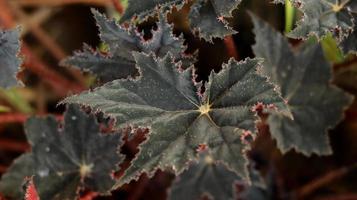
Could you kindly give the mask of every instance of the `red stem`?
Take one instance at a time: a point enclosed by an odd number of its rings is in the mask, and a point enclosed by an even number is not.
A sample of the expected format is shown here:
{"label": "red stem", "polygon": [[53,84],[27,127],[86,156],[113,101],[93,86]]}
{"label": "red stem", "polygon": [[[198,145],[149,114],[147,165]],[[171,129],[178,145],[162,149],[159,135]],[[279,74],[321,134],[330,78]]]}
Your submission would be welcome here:
{"label": "red stem", "polygon": [[357,167],[357,163],[354,164],[350,166],[341,167],[341,168],[331,171],[326,174],[321,176],[316,179],[313,180],[299,189],[296,194],[297,194],[298,199],[303,199],[314,192],[316,190],[324,186],[329,184],[334,181],[336,181],[346,175],[353,170],[355,170]]}
{"label": "red stem", "polygon": [[85,88],[68,80],[64,78],[54,71],[49,68],[49,66],[48,66],[38,59],[36,57],[29,49],[26,44],[22,44],[22,53],[27,56],[23,65],[29,70],[36,74],[55,89],[55,92],[61,96],[66,96],[68,93],[68,91],[78,92],[84,90]]}
{"label": "red stem", "polygon": [[[9,166],[1,165],[0,163],[0,174],[6,172],[6,171],[8,167]],[[3,198],[0,193],[0,200],[3,200]]]}
{"label": "red stem", "polygon": [[30,148],[30,146],[25,142],[20,142],[15,140],[5,139],[2,138],[0,141],[0,149],[3,150],[18,152],[24,152],[29,150]]}
{"label": "red stem", "polygon": [[113,4],[114,7],[118,13],[122,15],[124,12],[124,7],[122,5],[120,0],[111,0]]}
{"label": "red stem", "polygon": [[1,114],[0,117],[0,124],[15,123],[23,123],[27,120],[28,116],[23,114],[13,113],[9,113],[11,114]]}
{"label": "red stem", "polygon": [[231,36],[227,36],[224,38],[224,42],[226,46],[227,52],[229,56],[235,58],[237,60],[239,60],[239,55],[235,45],[235,43],[233,39],[233,36],[229,35]]}
{"label": "red stem", "polygon": [[[19,113],[10,113],[8,114],[1,114],[0,117],[0,124],[15,123],[23,123],[31,116]],[[55,116],[57,120],[61,121],[63,120],[63,116],[61,115],[57,115]]]}

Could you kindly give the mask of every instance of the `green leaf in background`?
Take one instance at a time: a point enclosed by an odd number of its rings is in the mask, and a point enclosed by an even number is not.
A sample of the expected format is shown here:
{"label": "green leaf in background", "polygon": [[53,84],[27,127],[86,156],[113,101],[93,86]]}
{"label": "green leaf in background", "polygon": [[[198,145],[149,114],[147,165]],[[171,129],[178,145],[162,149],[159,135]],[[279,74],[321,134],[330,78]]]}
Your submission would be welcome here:
{"label": "green leaf in background", "polygon": [[[292,4],[299,6],[298,9],[303,13],[303,17],[298,23],[296,28],[290,32],[289,32],[288,36],[294,38],[301,38],[305,39],[313,35],[317,36],[320,39],[330,32],[332,32],[334,37],[339,41],[341,40],[349,34],[353,28],[354,24],[352,17],[352,9],[355,3],[355,0],[291,0]],[[274,0],[274,2],[285,3],[285,0]]]}
{"label": "green leaf in background", "polygon": [[271,134],[277,141],[278,148],[284,153],[292,148],[307,155],[314,153],[321,155],[327,155],[332,153],[328,136],[327,131],[336,126],[339,121],[343,118],[343,112],[351,103],[353,98],[335,86],[331,85],[332,73],[331,65],[326,60],[322,48],[318,45],[306,45],[297,52],[293,52],[292,48],[285,37],[259,18],[252,15],[254,26],[254,32],[256,36],[256,43],[253,47],[255,55],[265,59],[263,71],[270,77],[273,82],[279,86],[283,97],[286,99],[293,115],[293,120],[286,117],[278,113],[270,115],[268,119]]}
{"label": "green leaf in background", "polygon": [[29,102],[25,99],[21,93],[17,88],[13,88],[5,90],[0,88],[0,97],[10,104],[13,108],[14,108],[19,112],[27,114],[33,113],[33,109]]}
{"label": "green leaf in background", "polygon": [[332,62],[333,63],[340,63],[344,61],[344,56],[338,45],[336,40],[333,37],[331,33],[327,33],[327,35],[326,36],[322,38],[321,43],[323,50],[328,61]]}
{"label": "green leaf in background", "polygon": [[295,15],[296,13],[295,9],[290,1],[291,0],[285,0],[285,33],[289,33],[293,28],[295,19]]}
{"label": "green leaf in background", "polygon": [[11,110],[11,108],[4,106],[0,105],[0,113],[6,112],[10,112]]}

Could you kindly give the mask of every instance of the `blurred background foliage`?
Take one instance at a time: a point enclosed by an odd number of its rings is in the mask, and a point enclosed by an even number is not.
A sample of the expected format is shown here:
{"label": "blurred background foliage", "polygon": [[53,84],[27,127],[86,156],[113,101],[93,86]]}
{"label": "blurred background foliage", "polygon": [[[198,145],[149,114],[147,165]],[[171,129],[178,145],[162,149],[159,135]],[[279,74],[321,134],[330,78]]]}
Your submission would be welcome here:
{"label": "blurred background foliage", "polygon": [[[80,49],[86,43],[103,51],[107,48],[105,44],[100,43],[98,31],[89,8],[93,7],[113,18],[119,19],[127,4],[125,0],[0,0],[0,27],[5,29],[20,26],[23,44],[20,56],[23,62],[19,78],[25,86],[7,90],[0,89],[0,175],[5,172],[14,159],[22,153],[29,150],[24,134],[22,124],[30,115],[39,115],[54,114],[61,120],[64,106],[56,104],[66,96],[89,88],[95,84],[95,76],[88,74],[81,74],[78,70],[61,67],[58,63],[65,57]],[[274,191],[271,199],[286,198],[296,196],[300,199],[357,199],[357,105],[355,102],[350,109],[346,111],[346,118],[334,129],[330,131],[330,138],[334,152],[332,156],[319,157],[315,156],[307,157],[292,151],[284,155],[280,153],[264,125],[260,127],[261,133],[249,153],[250,158],[257,163],[257,167],[269,180],[269,190]],[[246,11],[249,10],[255,13],[283,32],[289,32],[302,15],[289,4],[285,5],[272,4],[267,0],[244,0],[238,9],[234,13],[234,17],[228,20],[238,33],[224,40],[216,39],[211,43],[201,40],[189,30],[187,22],[187,15],[189,3],[180,10],[174,9],[169,15],[169,21],[174,24],[176,35],[183,34],[188,46],[187,52],[192,53],[199,50],[198,60],[195,64],[198,75],[198,80],[207,80],[208,75],[211,70],[219,71],[222,63],[228,61],[229,57],[234,57],[238,60],[254,56],[250,45],[255,43],[250,18]],[[83,199],[164,199],[173,178],[171,174],[159,172],[150,181],[144,174],[139,180],[113,192],[113,197],[99,197],[89,192],[83,192]],[[357,57],[352,55],[343,55],[332,36],[328,35],[321,41],[326,57],[334,66],[334,83],[356,96],[357,92]],[[123,152],[127,154],[129,158],[134,156],[137,151],[136,147],[144,138],[136,138],[128,145],[124,146]],[[155,19],[151,18],[139,26],[140,31],[144,31],[147,38],[151,37],[150,30],[155,24]],[[301,41],[291,40],[292,46],[297,46]],[[316,39],[311,37],[310,42],[317,43]]]}

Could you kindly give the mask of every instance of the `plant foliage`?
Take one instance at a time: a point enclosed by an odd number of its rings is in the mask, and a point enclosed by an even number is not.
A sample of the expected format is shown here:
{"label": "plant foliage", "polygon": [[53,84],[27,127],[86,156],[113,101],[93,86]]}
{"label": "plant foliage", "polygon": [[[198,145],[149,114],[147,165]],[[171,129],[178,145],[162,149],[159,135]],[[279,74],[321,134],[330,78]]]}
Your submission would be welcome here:
{"label": "plant foliage", "polygon": [[[198,0],[193,2],[189,16],[191,27],[195,30],[199,30],[200,36],[209,41],[213,38],[222,38],[228,35],[234,34],[235,32],[232,28],[228,26],[228,23],[225,18],[232,17],[232,12],[241,2],[241,0]],[[130,0],[128,7],[125,13],[121,19],[122,22],[130,19],[136,16],[140,19],[143,19],[149,15],[152,15],[159,8],[161,8],[161,12],[169,10],[174,6],[180,8],[188,1],[184,0],[148,0],[144,2],[139,0]]]}
{"label": "plant foliage", "polygon": [[13,30],[3,31],[0,30],[0,87],[8,88],[17,85],[16,74],[21,63],[20,59],[17,56],[18,53],[20,48],[19,36],[19,32],[18,28]]}
{"label": "plant foliage", "polygon": [[[353,33],[352,33],[344,39],[341,43],[341,47],[344,53],[352,53],[356,54],[357,52],[357,24],[354,29]],[[357,22],[357,12],[356,10],[355,17],[355,22]]]}
{"label": "plant foliage", "polygon": [[256,44],[253,48],[256,55],[260,57],[264,58],[264,73],[271,78],[271,80],[279,86],[282,95],[286,100],[294,118],[290,119],[278,113],[271,114],[268,119],[271,134],[277,141],[278,146],[283,153],[293,148],[307,155],[314,153],[321,155],[331,154],[332,152],[327,133],[328,129],[335,126],[341,119],[343,111],[351,102],[352,98],[341,90],[330,84],[331,78],[331,65],[326,61],[322,49],[319,45],[311,45],[307,44],[296,53],[293,51],[286,38],[285,38],[266,23],[252,15],[255,27],[254,31],[256,35]]}
{"label": "plant foliage", "polygon": [[[105,196],[115,189],[138,179],[144,172],[150,178],[159,170],[170,172],[177,176],[170,191],[169,199],[198,199],[204,196],[214,199],[273,199],[273,185],[265,182],[253,167],[246,154],[261,130],[256,127],[268,123],[270,135],[277,141],[277,147],[284,153],[292,149],[307,155],[327,155],[332,153],[328,133],[343,118],[345,109],[352,103],[352,97],[332,84],[332,65],[328,60],[341,62],[345,59],[341,52],[356,54],[356,32],[357,0],[291,0],[292,4],[304,14],[296,27],[286,36],[301,40],[301,45],[291,46],[288,38],[251,13],[256,43],[252,48],[256,58],[245,58],[240,61],[231,58],[217,71],[212,71],[202,82],[197,82],[196,55],[186,55],[187,45],[183,35],[177,36],[173,34],[174,26],[168,23],[168,12],[187,5],[189,9],[187,13],[190,30],[199,33],[199,37],[211,43],[213,38],[224,38],[236,33],[226,20],[232,17],[232,13],[240,4],[242,0],[129,0],[128,6],[119,23],[92,9],[93,14],[99,28],[101,41],[109,47],[109,51],[100,51],[85,44],[83,50],[64,60],[61,64],[92,73],[102,82],[100,86],[66,98],[61,102],[68,105],[62,124],[52,116],[44,118],[32,117],[25,123],[25,132],[32,149],[19,157],[2,177],[0,183],[0,192],[7,197],[15,199],[78,199],[82,190],[89,190]],[[0,86],[7,88],[16,84],[15,75],[20,62],[16,55],[19,50],[18,30],[0,32]],[[125,156],[120,153],[124,142],[121,132],[145,127],[149,130],[144,142],[139,145],[139,151],[130,162],[120,171],[118,179],[113,178]],[[155,16],[157,29],[151,29],[151,38],[139,31],[140,23],[152,18],[148,16]],[[113,133],[102,133],[99,121],[103,121],[109,130],[110,119],[114,120]],[[238,195],[235,189],[238,181],[248,187]],[[84,106],[93,112],[102,114],[99,118],[94,115],[85,113],[78,105]],[[285,3],[285,0],[268,0],[275,3]],[[293,13],[291,11],[288,24],[292,25]],[[224,43],[231,48],[228,38]],[[130,143],[131,136],[124,141]],[[332,54],[327,60],[325,54]],[[22,187],[25,179],[25,192]]]}
{"label": "plant foliage", "polygon": [[25,126],[27,137],[32,147],[32,151],[23,155],[15,161],[13,165],[9,170],[2,178],[0,184],[0,191],[5,195],[17,199],[22,198],[22,182],[25,177],[34,176],[34,181],[41,199],[73,199],[77,196],[80,189],[85,188],[105,194],[110,190],[114,183],[112,174],[117,168],[118,163],[122,160],[122,156],[118,153],[118,149],[121,143],[121,136],[117,134],[104,135],[100,133],[98,125],[94,116],[89,116],[81,111],[75,106],[69,106],[65,116],[63,128],[59,126],[55,118],[51,116],[46,118],[32,118],[28,120]]}
{"label": "plant foliage", "polygon": [[128,28],[124,28],[120,26],[113,20],[109,20],[97,11],[93,10],[92,11],[100,30],[100,36],[103,42],[109,46],[110,51],[106,54],[93,50],[87,45],[84,46],[83,52],[78,52],[73,56],[66,59],[61,63],[64,65],[77,67],[84,71],[89,71],[95,74],[98,78],[104,82],[112,81],[116,79],[125,78],[136,75],[137,71],[135,67],[135,61],[132,52],[135,51],[148,53],[153,52],[159,57],[164,57],[169,50],[178,61],[181,61],[185,64],[191,64],[190,61],[194,61],[193,57],[183,54],[186,48],[183,44],[184,42],[182,37],[176,38],[172,32],[172,27],[168,24],[164,15],[159,15],[159,20],[157,30],[153,32],[153,36],[149,41],[145,41],[142,34],[137,31],[136,27],[132,26]]}
{"label": "plant foliage", "polygon": [[[297,27],[293,31],[288,34],[290,37],[299,38],[307,38],[308,36],[315,35],[320,38],[331,32],[340,40],[348,35],[352,31],[354,26],[354,22],[352,17],[352,13],[356,11],[356,1],[352,0],[291,0],[298,8],[303,13],[303,17],[298,23]],[[284,2],[284,0],[275,0],[275,2]]]}
{"label": "plant foliage", "polygon": [[191,199],[199,199],[204,195],[212,198],[213,199],[225,199],[230,200],[234,199],[235,183],[240,180],[240,177],[235,173],[227,169],[225,165],[219,164],[215,164],[210,156],[208,156],[199,160],[201,161],[190,166],[188,170],[181,174],[174,183],[171,190],[170,195],[170,200]]}
{"label": "plant foliage", "polygon": [[221,160],[237,173],[245,177],[247,176],[245,167],[246,163],[244,152],[248,147],[242,139],[247,130],[253,134],[256,132],[255,123],[258,119],[253,110],[254,106],[260,102],[285,111],[285,104],[283,100],[266,78],[258,74],[257,67],[260,61],[256,59],[248,59],[243,62],[230,61],[224,65],[222,71],[218,73],[212,72],[209,78],[209,82],[205,85],[206,90],[202,95],[198,94],[199,90],[193,81],[192,67],[180,72],[170,54],[163,58],[156,58],[151,54],[133,53],[142,76],[137,80],[117,80],[96,89],[92,92],[87,92],[67,98],[64,102],[69,103],[77,103],[88,106],[95,110],[99,110],[115,118],[117,127],[124,127],[128,124],[151,127],[151,132],[148,139],[141,147],[141,151],[117,186],[127,183],[136,178],[143,172],[151,174],[159,168],[164,169],[171,167],[176,173],[180,173],[189,161],[195,158],[199,145],[207,145],[211,156],[215,160]]}

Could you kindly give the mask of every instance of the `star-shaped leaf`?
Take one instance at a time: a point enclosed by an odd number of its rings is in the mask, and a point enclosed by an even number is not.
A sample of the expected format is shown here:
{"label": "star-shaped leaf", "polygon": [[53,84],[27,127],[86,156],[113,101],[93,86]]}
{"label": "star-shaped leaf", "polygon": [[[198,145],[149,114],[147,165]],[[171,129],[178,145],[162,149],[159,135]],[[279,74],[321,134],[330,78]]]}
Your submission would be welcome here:
{"label": "star-shaped leaf", "polygon": [[[234,34],[235,32],[232,28],[228,27],[226,20],[224,18],[232,17],[231,13],[240,4],[241,0],[198,0],[193,3],[190,14],[191,27],[195,30],[198,30],[200,33],[200,37],[202,37],[206,40],[210,41],[214,38],[223,38],[224,36]],[[181,8],[187,0],[148,0],[143,3],[141,0],[129,0],[129,4],[127,9],[125,13],[121,19],[122,22],[126,21],[136,16],[140,19],[153,14],[155,10],[159,7],[163,10],[169,10],[174,6]]]}
{"label": "star-shaped leaf", "polygon": [[100,30],[100,37],[104,43],[108,44],[110,51],[107,55],[91,49],[88,45],[84,45],[84,49],[82,52],[78,52],[73,56],[68,58],[61,63],[64,65],[77,67],[84,71],[89,71],[95,74],[101,81],[106,82],[121,78],[126,78],[130,76],[134,76],[137,72],[134,59],[132,55],[132,51],[147,52],[145,53],[154,52],[157,56],[161,57],[165,56],[167,52],[171,52],[177,61],[181,61],[188,67],[196,60],[192,57],[184,54],[186,47],[183,45],[184,41],[182,37],[176,38],[172,32],[172,26],[168,24],[164,16],[163,15],[159,15],[158,29],[154,31],[152,39],[145,41],[142,34],[138,33],[135,27],[124,28],[118,25],[115,20],[109,20],[97,11],[92,10]]}
{"label": "star-shaped leaf", "polygon": [[230,200],[234,199],[234,190],[236,182],[241,181],[241,178],[235,173],[231,171],[225,166],[221,164],[215,164],[211,157],[207,156],[199,162],[192,165],[184,172],[179,176],[176,179],[172,186],[169,199],[174,200],[188,199],[189,200],[198,200],[204,195],[217,200],[221,199]]}
{"label": "star-shaped leaf", "polygon": [[18,53],[20,48],[19,39],[19,30],[15,29],[14,30],[4,31],[0,31],[0,87],[8,88],[17,85],[16,74],[18,70],[21,63],[20,59],[17,56]]}
{"label": "star-shaped leaf", "polygon": [[136,80],[116,80],[94,90],[67,98],[64,102],[71,103],[77,103],[89,106],[115,118],[117,127],[124,127],[130,124],[141,126],[149,126],[151,131],[146,142],[141,145],[141,150],[138,156],[117,185],[127,183],[136,178],[143,172],[147,172],[150,176],[158,168],[164,169],[171,168],[177,172],[181,172],[190,160],[195,159],[197,148],[201,145],[207,146],[211,157],[215,160],[221,160],[236,172],[244,177],[246,173],[246,159],[243,152],[248,147],[245,142],[244,137],[256,131],[255,122],[258,118],[252,108],[259,102],[266,104],[274,104],[276,108],[285,109],[285,104],[283,100],[275,90],[274,85],[268,83],[266,78],[257,73],[257,67],[260,61],[256,59],[248,59],[244,62],[239,63],[233,60],[224,65],[220,73],[211,73],[209,81],[205,86],[206,90],[201,99],[193,82],[192,68],[180,71],[170,55],[163,58],[156,58],[151,54],[134,53],[134,57],[141,72],[141,77]]}
{"label": "star-shaped leaf", "polygon": [[[302,19],[298,22],[298,26],[294,30],[287,35],[294,38],[306,38],[311,35],[315,35],[319,38],[325,36],[328,32],[332,32],[339,40],[346,36],[352,31],[354,24],[352,18],[351,11],[355,6],[355,0],[291,0],[295,5],[299,5],[299,9],[303,12],[304,15]],[[282,0],[275,0],[275,2],[285,2]]]}
{"label": "star-shaped leaf", "polygon": [[119,134],[102,135],[99,131],[99,127],[94,116],[89,116],[84,113],[74,106],[70,106],[65,114],[64,124],[63,128],[59,126],[54,117],[48,117],[44,119],[38,118],[30,118],[25,126],[26,133],[29,141],[32,147],[32,152],[25,154],[19,158],[2,178],[0,185],[0,191],[6,195],[15,198],[21,195],[21,182],[25,177],[34,175],[34,181],[41,199],[75,199],[79,190],[83,187],[106,195],[114,183],[112,174],[117,168],[118,163],[122,160],[122,156],[117,152],[122,139]]}
{"label": "star-shaped leaf", "polygon": [[321,155],[331,154],[331,149],[327,133],[327,130],[334,127],[342,118],[344,109],[351,103],[351,97],[336,87],[330,84],[331,74],[331,66],[326,60],[320,45],[307,45],[298,52],[294,53],[287,40],[283,36],[261,20],[253,16],[254,25],[255,25],[254,31],[256,35],[256,43],[253,48],[256,55],[265,59],[264,66],[264,71],[280,88],[282,95],[287,101],[293,115],[294,121],[277,113],[270,115],[268,120],[272,136],[277,140],[278,147],[284,152],[293,148],[307,155],[314,153]]}

